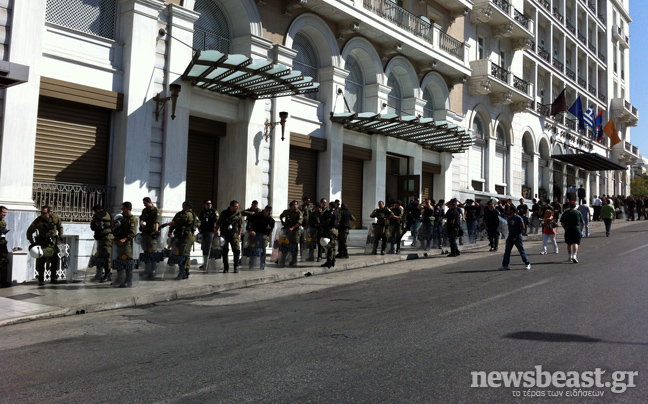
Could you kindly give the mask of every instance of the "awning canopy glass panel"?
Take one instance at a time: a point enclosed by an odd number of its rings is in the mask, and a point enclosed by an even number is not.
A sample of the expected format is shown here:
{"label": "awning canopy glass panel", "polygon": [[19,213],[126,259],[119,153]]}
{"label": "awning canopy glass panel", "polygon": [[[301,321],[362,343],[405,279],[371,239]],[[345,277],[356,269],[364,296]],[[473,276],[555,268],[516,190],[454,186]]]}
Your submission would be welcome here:
{"label": "awning canopy glass panel", "polygon": [[590,171],[626,170],[628,168],[604,156],[594,153],[580,153],[576,154],[565,154],[553,155],[550,157],[584,169]]}
{"label": "awning canopy glass panel", "polygon": [[461,153],[466,151],[473,144],[472,131],[441,121],[436,121],[432,118],[424,118],[413,116],[401,116],[393,113],[381,114],[370,112],[357,113],[353,112],[345,113],[331,113],[331,121],[342,124],[346,129],[373,135],[384,135],[416,143],[420,145],[425,149],[441,152]]}
{"label": "awning canopy glass panel", "polygon": [[215,50],[196,51],[190,63],[183,74],[182,79],[190,82],[194,86],[244,99],[261,99],[309,93],[318,91],[319,83],[313,82],[311,77],[304,76],[298,71],[292,70],[283,64],[275,64],[266,60],[249,58],[245,55],[231,54],[224,54]]}

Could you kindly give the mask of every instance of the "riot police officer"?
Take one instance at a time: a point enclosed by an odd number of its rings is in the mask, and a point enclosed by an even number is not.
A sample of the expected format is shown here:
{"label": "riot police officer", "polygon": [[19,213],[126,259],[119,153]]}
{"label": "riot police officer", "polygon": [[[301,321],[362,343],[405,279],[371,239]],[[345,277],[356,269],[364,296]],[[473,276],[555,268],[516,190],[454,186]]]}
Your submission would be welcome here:
{"label": "riot police officer", "polygon": [[[161,215],[157,207],[154,206],[150,197],[143,198],[143,203],[145,207],[140,215],[139,228],[142,234],[142,239],[141,243],[142,251],[146,254],[151,253],[156,251],[158,247],[157,238],[159,234],[159,230]],[[151,278],[155,277],[155,262],[150,258],[146,263],[146,268],[144,274]]]}
{"label": "riot police officer", "polygon": [[213,207],[212,201],[208,199],[204,201],[204,208],[199,215],[200,225],[198,229],[199,233],[202,235],[201,248],[203,255],[203,264],[198,269],[207,269],[208,263],[213,241],[216,224],[219,214]]}
{"label": "riot police officer", "polygon": [[138,221],[136,217],[131,214],[133,204],[127,201],[122,203],[121,220],[114,219],[114,228],[113,232],[117,246],[117,267],[118,277],[116,282],[120,288],[132,287],[132,275],[135,265],[133,257],[133,241],[137,234],[137,229]]}
{"label": "riot police officer", "polygon": [[6,227],[7,225],[5,219],[8,209],[4,206],[0,206],[0,287],[12,287],[12,282],[11,275],[8,271],[8,252],[6,235],[9,231]]}
{"label": "riot police officer", "polygon": [[195,240],[195,231],[200,225],[200,221],[197,216],[192,210],[192,205],[190,201],[185,201],[182,205],[182,210],[177,213],[169,224],[169,233],[173,232],[174,236],[178,239],[178,251],[185,257],[184,261],[184,265],[179,265],[179,272],[175,280],[188,279],[191,260],[191,248]]}
{"label": "riot police officer", "polygon": [[263,251],[261,257],[261,269],[264,269],[265,265],[265,248],[267,247],[275,225],[275,220],[271,217],[272,205],[267,205],[262,212],[253,216],[250,220],[250,234],[253,240],[263,237],[264,242]]}
{"label": "riot police officer", "polygon": [[240,212],[238,212],[239,204],[235,199],[230,202],[229,208],[222,211],[217,221],[215,230],[226,240],[222,251],[224,268],[222,273],[228,273],[229,271],[228,254],[230,245],[233,251],[234,261],[234,273],[238,273],[240,258],[240,239],[242,231],[242,216]]}
{"label": "riot police officer", "polygon": [[105,212],[102,205],[95,205],[92,209],[94,213],[90,225],[91,229],[94,233],[94,238],[96,241],[96,256],[93,257],[96,269],[96,273],[94,280],[102,282],[111,281],[111,255],[114,238],[112,227],[112,216],[107,212]]}
{"label": "riot police officer", "polygon": [[404,215],[404,211],[401,200],[397,200],[394,204],[390,209],[391,213],[388,217],[388,223],[387,236],[389,240],[392,244],[392,253],[396,254],[400,252],[400,243],[402,232],[402,220]]}
{"label": "riot police officer", "polygon": [[314,204],[313,209],[309,215],[308,223],[308,227],[312,229],[317,229],[316,239],[317,251],[317,262],[321,262],[321,256],[323,249],[318,241],[322,236],[321,224],[322,216],[321,206],[318,204]]}
{"label": "riot police officer", "polygon": [[328,248],[327,259],[325,263],[320,266],[330,268],[335,265],[336,250],[338,234],[338,216],[335,205],[335,202],[329,202],[329,209],[322,214],[322,222],[321,226],[323,237],[329,239]]}
{"label": "riot police officer", "polygon": [[347,241],[348,235],[350,228],[350,221],[355,221],[355,218],[347,207],[345,203],[341,203],[341,207],[339,215],[338,235],[339,239],[339,252],[336,256],[336,258],[349,258],[348,251],[348,246]]}
{"label": "riot police officer", "polygon": [[[34,246],[40,246],[43,255],[36,260],[36,267],[38,275],[39,286],[44,285],[45,273],[45,265],[49,262],[50,272],[50,279],[53,284],[58,283],[58,277],[57,273],[59,266],[58,248],[57,245],[58,239],[63,237],[63,229],[60,218],[55,214],[51,212],[51,208],[46,205],[41,208],[40,216],[34,220],[27,230],[26,235],[27,239],[30,243],[29,250],[31,251]],[[33,238],[34,233],[37,233],[36,239]]]}
{"label": "riot police officer", "polygon": [[370,215],[371,218],[376,218],[378,222],[374,224],[375,233],[374,231],[375,240],[372,254],[376,256],[377,252],[378,242],[381,241],[381,255],[384,255],[385,250],[387,241],[386,230],[387,225],[387,221],[392,212],[389,208],[386,208],[383,201],[378,201],[378,208],[373,211]]}
{"label": "riot police officer", "polygon": [[301,225],[303,221],[303,216],[299,208],[297,200],[290,201],[289,209],[285,210],[279,217],[283,224],[283,228],[288,231],[288,250],[293,252],[289,265],[294,267],[297,263],[297,256],[298,252],[297,248],[301,240]]}

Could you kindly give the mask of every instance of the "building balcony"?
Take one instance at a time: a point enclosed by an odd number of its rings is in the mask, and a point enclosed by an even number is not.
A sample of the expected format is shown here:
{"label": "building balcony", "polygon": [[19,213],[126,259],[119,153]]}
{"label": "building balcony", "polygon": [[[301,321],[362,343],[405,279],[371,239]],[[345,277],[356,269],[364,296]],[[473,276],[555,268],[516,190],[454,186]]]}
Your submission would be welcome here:
{"label": "building balcony", "polygon": [[571,22],[569,18],[568,18],[566,22],[566,26],[569,31],[573,34],[576,34],[576,30],[574,25]]}
{"label": "building balcony", "polygon": [[531,104],[533,91],[532,84],[516,76],[509,71],[493,62],[488,59],[482,59],[469,62],[473,72],[469,79],[470,95],[483,95],[490,94],[493,105],[511,105],[512,112],[520,112],[524,110]]}
{"label": "building balcony", "polygon": [[587,41],[585,36],[579,31],[578,32],[577,36],[579,41],[585,46],[587,46]]}
{"label": "building balcony", "polygon": [[606,95],[603,93],[599,91],[598,94],[598,98],[601,102],[606,103]]}
{"label": "building balcony", "polygon": [[613,38],[618,41],[620,46],[626,49],[630,48],[629,42],[629,38],[618,25],[614,24],[612,30]]}
{"label": "building balcony", "polygon": [[571,80],[576,81],[576,73],[568,67],[566,67],[565,71],[567,76],[571,79]]}
{"label": "building balcony", "polygon": [[606,58],[604,54],[600,51],[598,53],[598,57],[599,59],[602,63],[606,63]]}
{"label": "building balcony", "polygon": [[534,27],[534,21],[513,7],[507,0],[475,0],[471,16],[471,23],[475,24],[479,24],[483,23],[491,25],[494,38],[502,38],[507,37],[518,42],[513,44],[516,50],[529,48],[523,45],[534,37],[533,31]]}
{"label": "building balcony", "polygon": [[561,23],[565,22],[564,21],[564,18],[562,14],[559,12],[558,8],[554,7],[552,15]]}
{"label": "building balcony", "polygon": [[551,4],[549,0],[536,0],[538,4],[545,8],[547,11],[547,12],[551,13]]}
{"label": "building balcony", "polygon": [[549,63],[551,63],[551,57],[549,52],[543,48],[539,46],[538,47],[537,54],[544,60]]}
{"label": "building balcony", "polygon": [[638,118],[638,109],[629,102],[621,98],[612,98],[610,108],[610,116],[616,120],[625,124],[632,127],[637,126]]}
{"label": "building balcony", "polygon": [[553,59],[553,63],[552,64],[555,69],[562,73],[564,65],[563,64],[559,59],[554,57]]}
{"label": "building balcony", "polygon": [[463,14],[467,11],[472,9],[473,5],[473,0],[437,0],[436,2],[452,12],[454,15]]}
{"label": "building balcony", "polygon": [[621,142],[613,147],[612,152],[615,159],[620,162],[629,165],[633,165],[637,163],[641,158],[638,147],[633,145],[629,142],[623,139]]}
{"label": "building balcony", "polygon": [[588,44],[588,49],[594,53],[595,54],[597,53],[597,49],[595,45],[592,41],[589,41]]}
{"label": "building balcony", "polygon": [[[370,40],[376,47],[383,61],[399,54],[404,55],[421,67],[421,74],[434,70],[453,79],[458,80],[470,74],[465,43],[461,40],[453,37],[444,32],[439,25],[433,23],[425,16],[416,15],[389,0],[372,0],[352,1],[330,0],[291,1],[288,12],[293,8],[303,7],[335,23],[337,40],[344,41],[358,34]],[[473,6],[470,0],[449,0],[450,3],[462,5],[461,12],[455,15],[462,15]]]}

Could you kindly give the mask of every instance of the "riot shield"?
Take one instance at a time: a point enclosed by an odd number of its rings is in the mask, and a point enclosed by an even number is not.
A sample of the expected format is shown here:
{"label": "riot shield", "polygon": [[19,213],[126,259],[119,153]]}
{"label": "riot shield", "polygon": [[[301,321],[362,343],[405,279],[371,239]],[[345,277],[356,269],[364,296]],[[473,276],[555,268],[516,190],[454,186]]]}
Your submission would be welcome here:
{"label": "riot shield", "polygon": [[286,266],[286,261],[292,262],[298,252],[298,244],[290,243],[289,236],[288,238],[289,232],[287,229],[281,229],[279,233],[279,247],[278,266],[282,268]]}
{"label": "riot shield", "polygon": [[243,249],[243,253],[242,266],[249,269],[265,269],[265,256],[266,236],[263,234],[258,234],[254,237],[248,232],[245,238],[245,245]]}
{"label": "riot shield", "polygon": [[[288,240],[285,236],[285,232],[283,233],[281,232],[284,230],[280,228],[275,228],[273,232],[272,239],[272,248],[273,248],[271,256],[271,261],[276,264],[278,264],[281,255],[280,246],[282,242]],[[282,233],[283,235],[283,240],[281,238]]]}
{"label": "riot shield", "polygon": [[[104,268],[107,260],[110,257],[99,257],[99,241],[95,240],[88,262],[86,269],[84,272],[83,281],[84,283],[91,280],[100,281],[102,277],[102,272],[100,272],[100,268]],[[94,267],[98,271],[92,271]]]}
{"label": "riot shield", "polygon": [[389,226],[386,231],[387,231],[387,245],[385,249],[385,254],[392,254],[396,253],[399,249],[400,237],[400,225],[395,226]]}
{"label": "riot shield", "polygon": [[211,246],[208,257],[208,263],[205,269],[205,274],[213,273],[222,272],[223,268],[222,259],[222,248],[224,243],[224,239],[219,236],[214,236],[212,240]]}
{"label": "riot shield", "polygon": [[315,261],[315,257],[318,246],[318,229],[309,227],[303,233],[303,250],[302,254],[305,261]]}
{"label": "riot shield", "polygon": [[458,236],[458,240],[457,240],[460,245],[466,245],[470,243],[470,241],[468,231],[467,224],[465,221],[461,221],[460,226],[461,231],[459,232],[462,236]]}
{"label": "riot shield", "polygon": [[138,260],[134,259],[128,259],[126,255],[119,256],[114,247],[113,252],[117,257],[112,262],[112,276],[113,280],[111,285],[114,287],[136,287],[138,283],[139,279],[136,272],[138,265]]}
{"label": "riot shield", "polygon": [[162,280],[168,279],[170,275],[172,279],[174,277],[178,274],[178,261],[182,260],[182,264],[184,265],[184,255],[182,259],[177,259],[180,255],[179,246],[179,242],[178,238],[172,236],[167,239],[166,247],[163,251],[163,257],[168,259],[165,265],[161,275]]}
{"label": "riot shield", "polygon": [[364,254],[369,255],[373,253],[374,245],[376,240],[375,235],[376,228],[376,224],[375,223],[371,225],[370,225],[368,230],[365,247]]}

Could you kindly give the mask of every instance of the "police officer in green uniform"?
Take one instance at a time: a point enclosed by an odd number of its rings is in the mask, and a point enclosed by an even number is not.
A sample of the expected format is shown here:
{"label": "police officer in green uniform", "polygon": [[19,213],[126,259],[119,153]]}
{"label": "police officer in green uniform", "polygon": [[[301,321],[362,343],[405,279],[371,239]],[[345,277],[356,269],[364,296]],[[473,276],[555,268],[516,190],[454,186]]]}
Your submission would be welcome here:
{"label": "police officer in green uniform", "polygon": [[235,199],[230,202],[229,208],[222,211],[216,223],[216,231],[226,240],[222,250],[223,258],[223,273],[229,273],[229,264],[228,259],[229,247],[231,246],[234,258],[234,273],[238,273],[240,258],[240,240],[242,231],[243,221],[242,214],[238,212],[239,204]]}
{"label": "police officer in green uniform", "polygon": [[204,200],[204,208],[199,215],[200,225],[198,229],[199,232],[202,236],[201,248],[203,255],[203,264],[198,269],[206,269],[207,271],[209,258],[212,247],[216,222],[220,214],[214,209],[211,199]]}
{"label": "police officer in green uniform", "polygon": [[319,242],[319,240],[322,236],[321,224],[322,216],[321,208],[319,204],[314,204],[312,210],[309,215],[307,224],[309,228],[317,230],[316,238],[315,242],[317,246],[317,262],[320,262],[323,249]]}
{"label": "police officer in green uniform", "polygon": [[292,251],[292,256],[289,265],[294,267],[297,263],[298,246],[301,240],[301,229],[300,227],[303,221],[303,216],[299,208],[297,200],[290,201],[289,209],[283,211],[280,217],[284,229],[288,230],[288,251]]}
{"label": "police officer in green uniform", "polygon": [[302,205],[299,206],[299,210],[301,211],[303,219],[303,224],[307,226],[309,222],[309,217],[312,211],[313,211],[313,207],[311,205],[310,198],[304,196],[302,200]]}
{"label": "police officer in green uniform", "polygon": [[119,266],[116,268],[118,272],[118,277],[115,282],[120,288],[131,287],[133,270],[135,265],[133,257],[133,241],[137,234],[138,219],[131,213],[133,204],[127,201],[122,203],[121,212],[122,216],[121,220],[114,219],[114,228],[113,233],[117,247],[117,259],[115,260]]}
{"label": "police officer in green uniform", "polygon": [[191,248],[195,241],[195,231],[201,225],[197,215],[192,210],[192,204],[188,200],[182,203],[182,210],[177,213],[169,224],[169,233],[173,232],[174,236],[178,239],[178,250],[185,258],[184,265],[179,265],[179,272],[175,280],[188,279],[191,260]]}
{"label": "police officer in green uniform", "polygon": [[388,217],[388,223],[387,236],[391,243],[396,244],[392,246],[392,253],[396,254],[400,252],[400,241],[402,234],[402,221],[404,214],[404,210],[402,206],[402,202],[398,199],[390,209],[392,213]]}
{"label": "police officer in green uniform", "polygon": [[336,256],[336,258],[349,258],[347,241],[348,235],[350,228],[350,221],[354,221],[356,220],[352,214],[347,207],[345,203],[341,203],[341,208],[339,214],[338,236],[339,238],[339,252]]}
{"label": "police officer in green uniform", "polygon": [[[29,250],[33,247],[37,245],[41,247],[43,253],[42,257],[37,259],[36,263],[39,285],[44,285],[46,262],[49,262],[50,272],[51,276],[50,281],[54,284],[58,283],[58,277],[57,273],[59,266],[58,248],[57,245],[58,239],[63,237],[63,229],[60,218],[55,214],[51,212],[51,208],[47,205],[42,207],[40,216],[34,220],[27,230],[26,235],[27,239],[30,243]],[[32,236],[37,233],[35,240]]]}
{"label": "police officer in green uniform", "polygon": [[253,200],[251,206],[247,209],[242,212],[241,213],[243,217],[246,221],[246,231],[250,231],[252,227],[252,222],[254,218],[254,215],[263,211],[258,207],[258,202],[257,200]]}
{"label": "police officer in green uniform", "polygon": [[96,274],[94,280],[102,282],[111,281],[111,255],[114,238],[112,227],[112,219],[110,214],[104,210],[102,205],[96,205],[92,208],[94,213],[90,225],[91,229],[94,233],[97,248],[95,258]]}
{"label": "police officer in green uniform", "polygon": [[323,237],[330,239],[328,246],[327,261],[320,266],[330,268],[335,265],[335,261],[338,232],[338,216],[335,205],[335,202],[329,202],[329,209],[322,214],[322,221],[321,228],[323,233]]}
{"label": "police officer in green uniform", "polygon": [[[161,214],[157,207],[154,206],[149,196],[142,199],[145,207],[142,212],[139,223],[142,236],[141,246],[142,250],[146,254],[157,251],[158,246],[157,239],[160,224]],[[152,279],[155,275],[155,268],[156,264],[152,259],[148,259],[146,265],[144,275],[145,275]]]}
{"label": "police officer in green uniform", "polygon": [[12,287],[12,281],[11,276],[8,272],[8,252],[6,234],[8,233],[7,224],[5,220],[6,215],[8,210],[5,206],[0,206],[0,287]]}
{"label": "police officer in green uniform", "polygon": [[375,230],[374,235],[374,245],[372,253],[373,255],[377,255],[377,249],[379,241],[381,241],[381,255],[384,255],[386,245],[387,241],[386,229],[388,221],[388,218],[392,215],[392,211],[386,207],[383,201],[378,201],[378,208],[373,211],[370,215],[371,218],[376,218],[378,222],[373,225]]}

